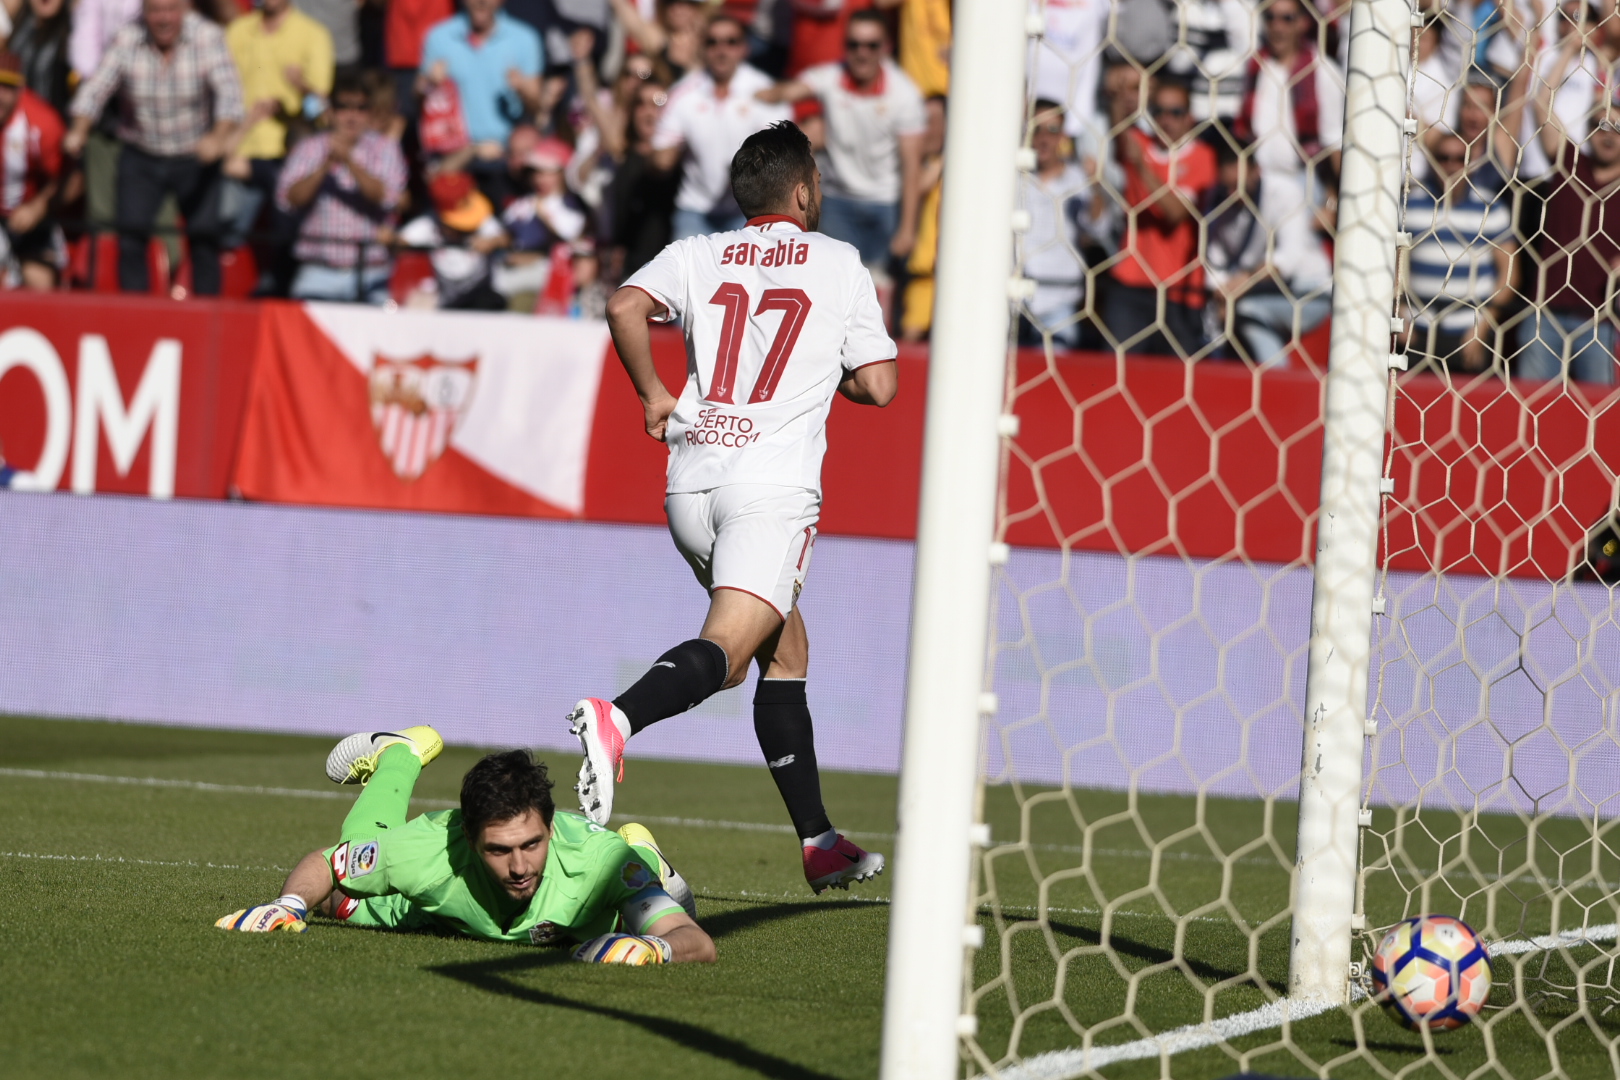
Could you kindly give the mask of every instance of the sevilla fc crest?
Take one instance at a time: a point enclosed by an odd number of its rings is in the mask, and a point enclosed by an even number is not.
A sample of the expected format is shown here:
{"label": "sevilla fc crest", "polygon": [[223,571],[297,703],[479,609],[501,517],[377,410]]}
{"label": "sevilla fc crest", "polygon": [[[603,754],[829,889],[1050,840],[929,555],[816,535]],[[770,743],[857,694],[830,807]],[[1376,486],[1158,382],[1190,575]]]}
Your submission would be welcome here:
{"label": "sevilla fc crest", "polygon": [[471,402],[476,374],[477,358],[460,361],[440,361],[429,354],[400,362],[376,355],[370,376],[370,401],[373,420],[382,450],[397,476],[406,481],[415,481],[443,453],[457,424]]}

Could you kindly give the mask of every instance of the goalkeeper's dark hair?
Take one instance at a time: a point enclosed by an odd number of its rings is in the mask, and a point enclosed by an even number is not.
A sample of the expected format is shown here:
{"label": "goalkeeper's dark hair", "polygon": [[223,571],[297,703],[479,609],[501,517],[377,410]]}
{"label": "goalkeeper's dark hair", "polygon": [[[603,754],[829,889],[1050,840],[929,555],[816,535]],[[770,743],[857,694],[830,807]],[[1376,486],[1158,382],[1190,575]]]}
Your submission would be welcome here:
{"label": "goalkeeper's dark hair", "polygon": [[797,184],[813,185],[816,163],[808,137],[792,122],[783,120],[749,136],[735,155],[730,166],[730,176],[734,198],[742,211],[749,219],[786,207]]}
{"label": "goalkeeper's dark hair", "polygon": [[551,825],[556,808],[551,793],[553,784],[543,763],[537,762],[527,749],[517,749],[487,755],[468,771],[463,780],[460,797],[462,824],[469,837],[476,840],[486,825],[519,817],[530,810],[538,811],[547,827]]}

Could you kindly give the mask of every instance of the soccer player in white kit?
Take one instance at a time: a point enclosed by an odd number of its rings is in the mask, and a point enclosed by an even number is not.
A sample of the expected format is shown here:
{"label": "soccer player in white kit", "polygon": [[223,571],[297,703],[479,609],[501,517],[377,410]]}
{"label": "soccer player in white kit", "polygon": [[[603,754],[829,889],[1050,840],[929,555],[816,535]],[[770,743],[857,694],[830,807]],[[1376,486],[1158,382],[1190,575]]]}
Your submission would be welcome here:
{"label": "soccer player in white kit", "polygon": [[[896,347],[886,331],[873,284],[854,247],[816,232],[821,202],[819,174],[807,137],[785,120],[747,138],[730,165],[733,194],[749,220],[743,229],[675,241],[628,280],[609,301],[607,315],[616,348],[644,406],[646,432],[669,446],[666,510],[672,538],[712,601],[700,635],[667,651],[640,680],[613,701],[583,698],[568,718],[585,751],[577,786],[582,812],[603,826],[611,815],[616,777],[621,779],[625,739],[744,680],[752,659],[762,670],[754,701],[755,733],[802,843],[806,879],[815,893],[880,874],[885,858],[862,850],[834,830],[822,804],[806,685],[809,640],[796,602],[810,564],[821,500],[820,469],[826,445],[825,426],[835,391],[860,404],[886,406],[897,391]],[[678,399],[658,379],[651,352],[648,322],[676,323],[685,331],[688,379]]]}

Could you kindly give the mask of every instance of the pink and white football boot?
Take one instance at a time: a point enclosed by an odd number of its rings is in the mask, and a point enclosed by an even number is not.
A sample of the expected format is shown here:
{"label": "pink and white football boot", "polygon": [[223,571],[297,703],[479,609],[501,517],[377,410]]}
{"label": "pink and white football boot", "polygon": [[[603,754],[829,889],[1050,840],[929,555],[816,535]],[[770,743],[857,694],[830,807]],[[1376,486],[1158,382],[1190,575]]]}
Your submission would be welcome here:
{"label": "pink and white football boot", "polygon": [[609,701],[588,697],[579,701],[569,716],[570,732],[579,738],[584,754],[575,789],[578,794],[581,813],[598,826],[606,826],[612,814],[615,781],[622,780],[625,740],[614,718],[625,719],[624,727],[630,726],[621,712]]}
{"label": "pink and white football boot", "polygon": [[875,878],[885,868],[885,857],[880,853],[867,853],[840,834],[834,846],[826,850],[810,845],[803,847],[804,872],[807,882],[814,893],[818,895],[830,887],[848,889],[851,882]]}

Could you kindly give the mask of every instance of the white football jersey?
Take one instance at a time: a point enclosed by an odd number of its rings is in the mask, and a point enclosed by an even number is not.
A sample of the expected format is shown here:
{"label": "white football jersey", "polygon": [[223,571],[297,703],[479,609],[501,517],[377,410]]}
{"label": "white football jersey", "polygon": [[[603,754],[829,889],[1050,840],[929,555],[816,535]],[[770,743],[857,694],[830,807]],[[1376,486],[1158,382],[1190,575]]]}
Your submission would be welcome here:
{"label": "white football jersey", "polygon": [[646,291],[668,309],[661,321],[680,323],[687,343],[688,377],[665,435],[670,449],[667,492],[698,492],[729,484],[765,484],[819,490],[827,417],[839,383],[856,368],[894,359],[898,350],[886,331],[873,283],[854,246],[818,233],[807,233],[791,218],[773,215],[754,219],[742,230],[693,237],[672,243],[624,284]]}

